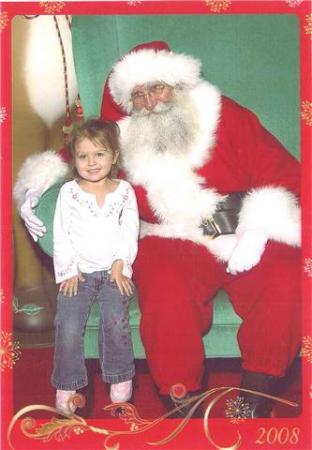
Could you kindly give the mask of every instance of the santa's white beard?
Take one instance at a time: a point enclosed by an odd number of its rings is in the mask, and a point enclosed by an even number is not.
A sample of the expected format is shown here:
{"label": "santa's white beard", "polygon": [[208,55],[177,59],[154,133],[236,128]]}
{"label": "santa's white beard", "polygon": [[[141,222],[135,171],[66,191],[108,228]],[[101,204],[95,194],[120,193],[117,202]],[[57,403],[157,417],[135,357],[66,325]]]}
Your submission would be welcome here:
{"label": "santa's white beard", "polygon": [[189,95],[183,91],[175,92],[174,99],[170,102],[159,102],[153,110],[149,111],[144,108],[139,111],[133,111],[131,117],[126,137],[124,136],[123,143],[128,155],[138,151],[138,149],[147,147],[151,150],[158,153],[168,153],[177,155],[185,155],[191,147],[195,140],[198,132],[198,126],[196,118],[196,114],[193,102]]}

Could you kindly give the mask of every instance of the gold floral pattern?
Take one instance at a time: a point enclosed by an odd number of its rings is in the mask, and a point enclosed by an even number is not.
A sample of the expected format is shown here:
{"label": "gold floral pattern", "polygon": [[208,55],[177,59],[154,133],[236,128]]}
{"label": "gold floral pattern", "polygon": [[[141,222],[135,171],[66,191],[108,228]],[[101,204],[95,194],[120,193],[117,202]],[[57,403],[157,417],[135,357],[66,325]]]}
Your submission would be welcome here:
{"label": "gold floral pattern", "polygon": [[1,31],[8,25],[9,21],[8,13],[6,12],[0,12],[0,31]]}
{"label": "gold floral pattern", "polygon": [[[104,437],[104,450],[120,449],[120,442],[111,443],[111,439],[119,439],[123,436],[142,434],[149,430],[154,429],[164,420],[186,405],[184,403],[163,415],[153,420],[146,420],[140,417],[134,405],[127,403],[106,405],[103,410],[110,411],[113,416],[118,417],[128,426],[128,429],[116,430],[111,430],[104,428],[95,427],[87,423],[85,419],[75,414],[69,416],[64,414],[65,419],[58,419],[54,417],[49,421],[38,426],[35,420],[28,416],[20,422],[21,429],[24,435],[30,438],[46,442],[54,439],[60,442],[69,438],[73,432],[78,436],[87,431],[99,434]],[[212,446],[219,450],[225,449],[217,444],[213,439],[209,429],[209,416],[213,407],[220,399],[234,391],[245,391],[235,387],[217,387],[192,397],[187,400],[191,405],[189,412],[169,435],[158,441],[151,442],[150,437],[148,443],[153,446],[163,446],[174,439],[186,426],[195,410],[209,397],[209,402],[203,417],[205,436]],[[61,412],[52,407],[43,405],[30,405],[20,410],[13,418],[8,429],[7,438],[9,443],[12,448],[11,439],[13,429],[16,423],[22,416],[31,412],[40,410],[59,414]],[[237,441],[231,446],[227,447],[227,450],[236,450],[240,447],[242,439],[240,434],[237,430]],[[298,407],[297,403],[271,396],[265,395],[265,396],[290,406]],[[78,406],[83,405],[84,401],[83,396],[79,394],[79,400],[74,402]],[[182,392],[180,384],[178,389],[172,389],[171,395],[176,392],[180,394]],[[262,396],[265,394],[254,391],[247,391]],[[241,411],[247,411],[241,405]],[[233,411],[234,402],[230,407]]]}
{"label": "gold floral pattern", "polygon": [[40,1],[39,3],[40,5],[43,9],[45,13],[50,14],[56,14],[60,12],[64,8],[65,4],[65,2],[61,1]]}
{"label": "gold floral pattern", "polygon": [[12,368],[13,366],[20,357],[20,345],[18,341],[13,341],[12,333],[2,332],[1,331],[0,348],[0,368],[2,372],[7,368]]}
{"label": "gold floral pattern", "polygon": [[303,343],[302,348],[302,356],[306,357],[308,362],[311,363],[312,363],[312,337],[310,336],[304,336],[302,342]]}
{"label": "gold floral pattern", "polygon": [[224,11],[228,9],[231,3],[231,0],[205,0],[206,5],[209,7],[212,12],[218,13]]}
{"label": "gold floral pattern", "polygon": [[312,102],[308,101],[303,101],[302,104],[302,110],[301,115],[302,119],[307,125],[312,126]]}

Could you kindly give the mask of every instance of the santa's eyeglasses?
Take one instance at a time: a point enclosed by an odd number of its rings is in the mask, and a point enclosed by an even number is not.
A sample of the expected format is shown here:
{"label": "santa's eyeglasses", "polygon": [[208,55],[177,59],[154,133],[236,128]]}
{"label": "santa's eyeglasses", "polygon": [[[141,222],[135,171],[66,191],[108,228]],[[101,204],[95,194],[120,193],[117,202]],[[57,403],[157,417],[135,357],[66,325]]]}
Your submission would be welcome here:
{"label": "santa's eyeglasses", "polygon": [[166,88],[171,87],[167,84],[163,83],[157,83],[152,85],[140,88],[134,91],[131,95],[131,100],[134,101],[139,101],[144,100],[144,99],[147,95],[151,95],[159,96],[163,93]]}

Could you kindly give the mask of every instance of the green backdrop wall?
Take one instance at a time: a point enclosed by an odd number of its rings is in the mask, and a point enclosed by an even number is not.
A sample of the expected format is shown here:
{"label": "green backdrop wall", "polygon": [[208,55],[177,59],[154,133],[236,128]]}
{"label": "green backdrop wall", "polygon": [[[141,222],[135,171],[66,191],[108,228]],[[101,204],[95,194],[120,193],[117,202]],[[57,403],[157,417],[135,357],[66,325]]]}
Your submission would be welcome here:
{"label": "green backdrop wall", "polygon": [[73,16],[72,27],[74,56],[81,98],[86,116],[98,115],[100,111],[103,84],[114,62],[138,43],[154,40],[164,40],[168,42],[172,50],[190,54],[201,59],[203,66],[203,74],[206,79],[219,87],[224,94],[231,97],[258,114],[263,124],[296,156],[300,154],[299,127],[299,31],[297,18],[293,15],[133,15],[109,15],[93,16]]}

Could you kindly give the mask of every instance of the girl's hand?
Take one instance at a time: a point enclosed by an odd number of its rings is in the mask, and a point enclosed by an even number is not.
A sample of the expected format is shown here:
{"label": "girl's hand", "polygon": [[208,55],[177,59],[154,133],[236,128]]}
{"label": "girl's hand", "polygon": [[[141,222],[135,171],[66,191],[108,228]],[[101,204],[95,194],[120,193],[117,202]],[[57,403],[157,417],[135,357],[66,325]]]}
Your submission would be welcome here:
{"label": "girl's hand", "polygon": [[78,292],[78,284],[79,280],[82,282],[86,281],[85,280],[81,274],[82,273],[77,273],[79,274],[73,277],[72,277],[67,280],[63,281],[60,285],[59,292],[63,294],[65,296],[70,296],[68,297],[76,296]]}
{"label": "girl's hand", "polygon": [[131,280],[127,277],[122,274],[123,266],[123,261],[121,260],[117,260],[112,264],[111,275],[110,279],[112,282],[116,282],[117,286],[119,290],[122,295],[127,294],[125,295],[129,296],[132,294],[134,290],[134,286]]}

